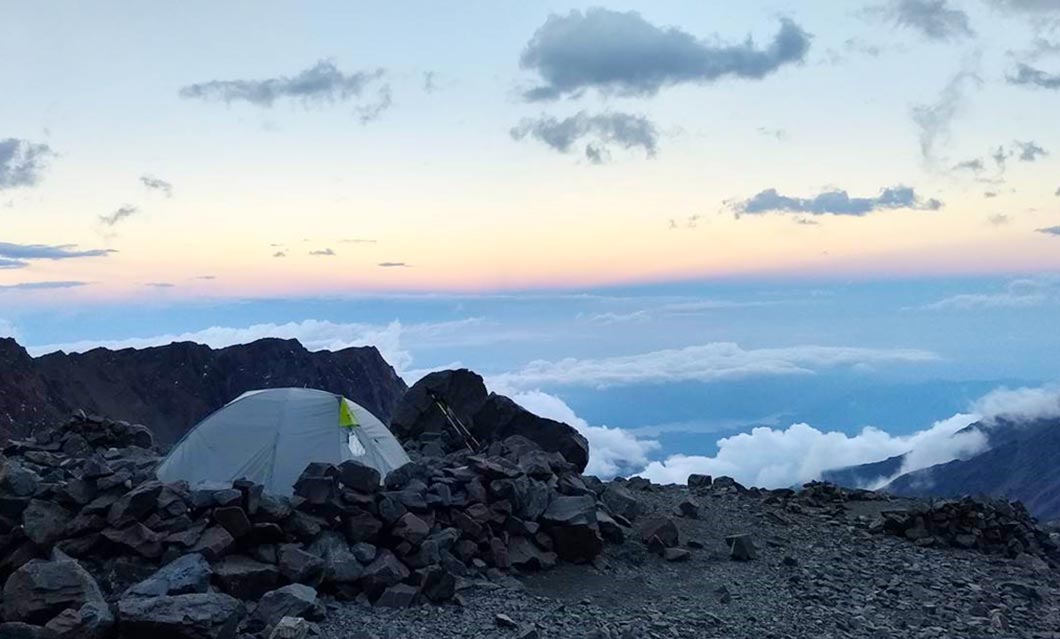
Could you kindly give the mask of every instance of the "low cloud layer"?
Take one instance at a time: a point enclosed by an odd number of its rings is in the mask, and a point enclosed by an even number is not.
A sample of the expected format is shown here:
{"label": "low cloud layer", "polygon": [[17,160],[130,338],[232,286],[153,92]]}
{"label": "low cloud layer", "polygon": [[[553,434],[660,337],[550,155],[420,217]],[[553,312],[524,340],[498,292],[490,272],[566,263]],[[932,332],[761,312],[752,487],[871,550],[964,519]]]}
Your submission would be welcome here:
{"label": "low cloud layer", "polygon": [[934,311],[974,311],[1008,309],[1024,309],[1040,306],[1047,303],[1060,301],[1060,282],[1049,277],[1015,279],[1007,283],[1002,290],[996,291],[958,294],[946,297],[919,307],[921,310]]}
{"label": "low cloud layer", "polygon": [[974,35],[968,15],[962,10],[951,6],[947,0],[894,0],[889,4],[877,10],[897,26],[915,30],[928,39],[942,41],[952,40],[970,37]]}
{"label": "low cloud layer", "polygon": [[41,178],[47,161],[54,154],[48,145],[34,143],[27,140],[12,138],[0,139],[0,190],[22,187],[35,186]]}
{"label": "low cloud layer", "polygon": [[627,150],[640,148],[648,158],[656,156],[658,141],[658,133],[654,124],[644,116],[624,113],[607,113],[591,115],[585,112],[579,112],[573,116],[562,119],[546,116],[533,119],[525,119],[510,130],[511,137],[516,140],[532,138],[561,153],[567,153],[584,143],[584,155],[591,163],[600,164],[609,160],[612,148],[616,146]]}
{"label": "low cloud layer", "polygon": [[939,200],[932,198],[921,198],[913,188],[899,185],[882,189],[876,197],[852,197],[844,190],[827,191],[810,198],[793,197],[780,194],[776,189],[767,189],[746,200],[735,203],[731,205],[737,215],[775,213],[789,213],[815,215],[828,215],[863,216],[876,211],[904,209],[932,211],[940,209],[944,204]]}
{"label": "low cloud layer", "polygon": [[1060,385],[1055,384],[1038,387],[1000,388],[986,395],[974,402],[973,408],[988,425],[995,423],[1000,419],[1018,423],[1060,417]]}
{"label": "low cloud layer", "polygon": [[709,83],[725,77],[760,79],[787,65],[802,62],[809,51],[811,36],[790,19],[782,19],[780,29],[766,47],[760,49],[749,36],[743,43],[726,45],[700,39],[678,28],[654,26],[636,12],[623,12],[597,7],[582,12],[575,10],[565,15],[551,15],[535,33],[521,55],[520,67],[538,73],[543,83],[523,94],[527,100],[549,100],[569,96],[576,97],[586,90],[594,88],[605,94],[649,96],[657,93],[662,87],[683,83]]}
{"label": "low cloud layer", "polygon": [[42,281],[38,282],[27,282],[10,285],[0,285],[0,291],[24,291],[45,290],[66,289],[83,287],[88,285],[88,282],[78,281]]}
{"label": "low cloud layer", "polygon": [[216,80],[189,85],[180,89],[179,94],[181,98],[225,102],[223,103],[242,102],[261,107],[270,107],[279,100],[288,99],[308,105],[326,104],[347,101],[361,96],[370,84],[380,79],[385,74],[382,69],[367,70],[344,73],[331,61],[322,59],[315,65],[293,76],[283,76],[254,80]]}
{"label": "low cloud layer", "polygon": [[537,388],[551,386],[576,386],[600,388],[638,384],[656,384],[686,381],[713,382],[763,376],[790,375],[811,375],[820,370],[841,367],[867,367],[886,364],[926,363],[936,361],[939,356],[928,351],[912,349],[885,349],[821,346],[798,346],[778,348],[745,349],[734,343],[717,342],[677,349],[669,349],[633,355],[588,359],[567,358],[555,361],[536,360],[515,372],[505,373],[491,378],[495,383],[514,388]]}
{"label": "low cloud layer", "polygon": [[20,261],[35,260],[59,260],[92,257],[103,257],[118,251],[111,249],[78,249],[76,244],[53,245],[33,244],[20,244],[0,242],[0,259],[4,259]]}

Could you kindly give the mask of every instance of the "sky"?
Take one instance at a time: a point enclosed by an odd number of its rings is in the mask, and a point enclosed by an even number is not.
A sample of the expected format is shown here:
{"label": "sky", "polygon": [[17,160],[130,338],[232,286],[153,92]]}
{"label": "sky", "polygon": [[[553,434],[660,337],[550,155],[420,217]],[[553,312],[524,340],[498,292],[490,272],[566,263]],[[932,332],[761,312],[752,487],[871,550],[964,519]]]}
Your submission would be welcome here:
{"label": "sky", "polygon": [[[160,344],[183,338],[221,346],[267,336],[293,337],[314,349],[373,343],[410,383],[430,369],[459,365],[478,369],[494,388],[591,432],[600,473],[646,471],[674,478],[689,464],[664,465],[676,455],[717,461],[729,433],[795,436],[793,424],[851,439],[870,425],[888,438],[837,456],[846,462],[914,446],[913,434],[940,424],[943,434],[1001,388],[1046,388],[1060,377],[1060,335],[1054,328],[1060,293],[1060,0],[883,0],[876,2],[409,2],[370,7],[342,2],[0,3],[0,60],[0,124],[0,334],[13,335],[34,353]],[[804,479],[820,469],[769,472],[758,466],[734,470],[768,484]]]}

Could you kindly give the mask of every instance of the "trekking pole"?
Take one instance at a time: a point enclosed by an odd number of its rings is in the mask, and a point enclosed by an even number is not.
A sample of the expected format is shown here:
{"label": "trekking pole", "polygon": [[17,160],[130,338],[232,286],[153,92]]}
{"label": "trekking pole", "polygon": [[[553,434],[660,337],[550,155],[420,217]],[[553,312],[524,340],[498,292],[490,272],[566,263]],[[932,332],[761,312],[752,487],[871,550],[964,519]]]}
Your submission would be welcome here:
{"label": "trekking pole", "polygon": [[480,447],[480,444],[447,404],[432,391],[428,394],[442,414],[446,419],[450,426],[464,441],[465,445],[472,453]]}

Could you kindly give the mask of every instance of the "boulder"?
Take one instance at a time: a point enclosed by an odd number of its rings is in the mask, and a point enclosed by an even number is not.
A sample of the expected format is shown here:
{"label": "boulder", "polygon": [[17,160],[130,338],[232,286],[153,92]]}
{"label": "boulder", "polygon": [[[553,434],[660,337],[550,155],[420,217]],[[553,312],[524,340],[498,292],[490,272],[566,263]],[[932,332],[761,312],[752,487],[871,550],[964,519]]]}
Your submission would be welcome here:
{"label": "boulder", "polygon": [[595,498],[586,495],[578,496],[558,496],[553,499],[541,517],[543,521],[558,526],[595,525],[597,508]]}
{"label": "boulder", "polygon": [[447,443],[446,448],[452,450],[463,447],[462,438],[453,431],[444,414],[435,403],[435,398],[440,399],[467,428],[471,428],[475,415],[487,401],[488,394],[482,377],[467,369],[459,369],[433,372],[422,378],[407,391],[394,409],[390,425],[391,431],[401,440],[421,439],[426,433]]}
{"label": "boulder", "polygon": [[215,578],[225,592],[240,599],[249,600],[256,600],[265,593],[276,587],[280,573],[275,566],[256,561],[248,557],[240,555],[231,555],[214,565],[213,569]]}
{"label": "boulder", "polygon": [[354,460],[347,460],[338,466],[339,478],[340,482],[348,488],[366,494],[371,494],[379,490],[381,483],[381,477],[378,470]]}
{"label": "boulder", "polygon": [[520,435],[540,446],[543,451],[560,453],[579,473],[583,472],[588,462],[589,450],[587,440],[574,428],[564,423],[534,415],[509,398],[492,393],[482,407],[475,415],[473,433],[480,442],[497,441],[516,435]]}
{"label": "boulder", "polygon": [[[321,558],[324,563],[323,581],[333,583],[352,583],[358,580],[363,572],[363,566],[356,553],[356,548],[352,551],[341,534],[334,531],[325,531],[307,548],[307,552]],[[365,544],[358,544],[371,548],[371,556],[363,563],[369,563],[375,556],[375,547]]]}
{"label": "boulder", "polygon": [[130,551],[145,558],[154,559],[161,557],[163,550],[163,544],[164,536],[157,533],[140,523],[136,522],[120,530],[111,528],[103,531],[102,536],[116,546],[122,549]]}
{"label": "boulder", "polygon": [[139,597],[119,600],[118,604],[119,636],[123,639],[235,639],[238,624],[245,614],[244,604],[232,597],[221,593],[194,593],[144,598]]}
{"label": "boulder", "polygon": [[67,608],[78,609],[86,603],[103,603],[103,596],[95,579],[76,561],[55,550],[51,560],[32,560],[24,564],[9,577],[3,589],[2,608],[4,620],[43,624]]}
{"label": "boulder", "polygon": [[64,531],[71,518],[71,513],[54,502],[37,499],[31,499],[22,514],[23,527],[26,537],[42,548],[48,548],[63,537]]}
{"label": "boulder", "polygon": [[412,513],[405,513],[395,524],[391,530],[391,535],[414,546],[418,545],[426,539],[430,531],[430,527],[419,517]]}
{"label": "boulder", "polygon": [[386,588],[400,583],[410,576],[410,570],[390,551],[382,548],[377,554],[376,559],[366,567],[362,575],[362,585],[368,593],[378,595]]}
{"label": "boulder", "polygon": [[755,546],[751,538],[751,534],[740,534],[738,535],[730,535],[725,538],[726,543],[729,545],[731,558],[737,561],[747,561],[755,559],[757,555]]}
{"label": "boulder", "polygon": [[314,588],[301,584],[292,584],[270,591],[262,596],[248,623],[249,629],[263,629],[276,624],[284,617],[297,617],[315,620],[322,618],[323,614],[322,606],[318,602],[317,592]]}
{"label": "boulder", "polygon": [[158,481],[151,481],[140,484],[124,495],[111,505],[107,515],[108,523],[115,528],[120,528],[129,524],[143,520],[156,506],[158,498],[163,488],[163,484]]}
{"label": "boulder", "polygon": [[345,523],[345,532],[349,543],[354,544],[365,542],[373,541],[376,537],[383,527],[383,523],[369,512],[357,509],[346,518]]}
{"label": "boulder", "polygon": [[653,515],[642,519],[637,526],[637,532],[642,542],[651,545],[653,537],[665,548],[672,548],[680,545],[680,538],[678,529],[673,520],[668,517],[660,515]]}
{"label": "boulder", "polygon": [[325,562],[322,558],[303,550],[296,545],[288,544],[281,547],[278,558],[278,567],[281,575],[293,583],[309,585],[315,587],[319,585],[324,578],[325,568]]}
{"label": "boulder", "polygon": [[57,639],[57,635],[51,630],[47,628],[21,622],[8,622],[6,623],[0,623],[0,638],[5,639]]}
{"label": "boulder", "polygon": [[199,537],[197,542],[189,548],[192,553],[200,553],[209,561],[216,561],[225,555],[235,545],[235,539],[223,528],[219,526],[214,526],[204,530]]}
{"label": "boulder", "polygon": [[630,521],[635,520],[637,516],[644,511],[644,507],[629,490],[618,484],[612,483],[607,486],[600,497],[600,499],[612,514],[616,514],[621,516]]}
{"label": "boulder", "polygon": [[251,523],[244,509],[238,506],[216,507],[213,512],[213,519],[230,534],[233,538],[238,539],[246,535],[251,531],[252,527]]}
{"label": "boulder", "polygon": [[697,489],[709,488],[712,484],[712,478],[710,475],[700,474],[690,474],[687,479],[687,484],[689,488],[694,490]]}
{"label": "boulder", "polygon": [[147,597],[208,592],[212,569],[201,554],[189,554],[180,557],[171,562],[146,579],[132,586],[124,593],[123,597]]}
{"label": "boulder", "polygon": [[[110,636],[116,620],[109,606],[101,602],[90,602],[83,605],[78,609],[68,608],[48,622],[45,627],[56,635],[57,639],[105,639]],[[0,637],[6,636],[0,631]]]}

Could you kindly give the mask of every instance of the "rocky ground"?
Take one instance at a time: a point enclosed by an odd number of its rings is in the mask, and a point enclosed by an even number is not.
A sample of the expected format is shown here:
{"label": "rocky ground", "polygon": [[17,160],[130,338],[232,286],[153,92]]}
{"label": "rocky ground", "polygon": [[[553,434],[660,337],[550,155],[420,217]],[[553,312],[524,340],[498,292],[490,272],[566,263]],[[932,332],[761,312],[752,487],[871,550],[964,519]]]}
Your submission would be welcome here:
{"label": "rocky ground", "polygon": [[[869,532],[883,510],[915,508],[918,502],[893,500],[827,501],[815,506],[810,491],[785,502],[751,492],[705,488],[694,492],[683,486],[637,488],[635,483],[630,492],[651,511],[669,513],[691,496],[700,504],[698,518],[674,517],[684,547],[695,546],[685,561],[667,561],[636,540],[606,547],[603,556],[592,565],[567,565],[500,584],[467,582],[460,592],[463,605],[431,606],[395,611],[348,604],[332,605],[320,631],[331,638],[494,637],[530,638],[803,637],[931,638],[936,637],[1060,637],[1060,572],[1043,560],[1026,552],[1016,558],[953,547],[922,547],[907,538]],[[756,547],[756,559],[733,561],[726,536],[749,533]]]}

